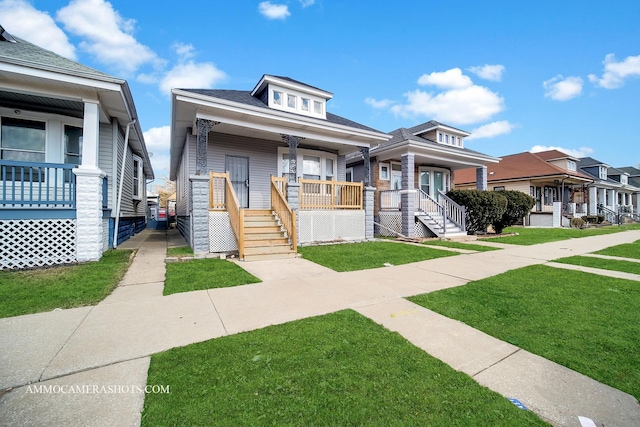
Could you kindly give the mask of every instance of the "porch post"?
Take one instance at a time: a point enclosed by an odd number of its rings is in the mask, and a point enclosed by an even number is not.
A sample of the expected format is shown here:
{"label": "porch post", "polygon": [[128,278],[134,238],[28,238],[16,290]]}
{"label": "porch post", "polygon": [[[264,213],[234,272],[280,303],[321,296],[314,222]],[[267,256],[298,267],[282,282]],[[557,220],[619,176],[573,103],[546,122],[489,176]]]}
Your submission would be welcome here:
{"label": "porch post", "polygon": [[84,103],[83,128],[82,143],[82,164],[79,168],[89,168],[98,169],[98,155],[99,133],[99,102],[95,100],[86,100],[85,98]]}
{"label": "porch post", "polygon": [[289,168],[288,183],[292,183],[297,182],[297,150],[300,141],[305,138],[292,135],[281,134],[283,141],[287,142],[289,150]]}
{"label": "porch post", "polygon": [[488,186],[488,181],[487,183],[488,178],[487,167],[488,166],[484,165],[483,166],[476,168],[476,189],[481,190],[487,190]]}
{"label": "porch post", "polygon": [[364,189],[363,205],[365,212],[365,239],[370,240],[374,238],[374,197],[375,187],[366,186]]}
{"label": "porch post", "polygon": [[196,156],[196,175],[205,175],[207,172],[207,157],[208,135],[212,127],[221,122],[203,119],[196,119],[197,131]]}
{"label": "porch post", "polygon": [[89,261],[96,261],[101,258],[103,250],[103,233],[109,233],[103,229],[103,219],[102,202],[103,178],[107,175],[103,171],[97,168],[85,168],[77,167],[72,170],[76,177],[76,258],[78,262]]}
{"label": "porch post", "polygon": [[415,169],[414,156],[413,154],[403,154],[401,160],[402,178],[401,203],[402,234],[408,237],[414,236],[415,232],[415,192],[414,173]]}
{"label": "porch post", "polygon": [[209,252],[209,176],[207,175],[189,175],[191,197],[189,198],[190,202],[190,214],[191,218],[190,231],[191,236],[190,241],[193,250],[195,254],[200,254]]}
{"label": "porch post", "polygon": [[363,162],[364,170],[364,177],[363,182],[365,187],[369,187],[371,185],[370,162],[370,160],[369,147],[360,147],[359,149],[363,156],[364,164]]}

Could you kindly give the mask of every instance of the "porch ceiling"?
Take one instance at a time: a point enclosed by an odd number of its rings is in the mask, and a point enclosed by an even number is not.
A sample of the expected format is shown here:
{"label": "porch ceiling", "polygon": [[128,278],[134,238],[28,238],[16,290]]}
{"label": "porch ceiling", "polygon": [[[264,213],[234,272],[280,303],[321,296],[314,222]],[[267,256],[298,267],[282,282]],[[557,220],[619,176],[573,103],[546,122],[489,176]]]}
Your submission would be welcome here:
{"label": "porch ceiling", "polygon": [[497,163],[500,159],[470,151],[460,150],[444,147],[437,147],[427,146],[405,142],[405,143],[393,148],[388,148],[379,153],[373,150],[371,154],[381,161],[398,160],[404,155],[413,154],[416,165],[428,165],[437,166],[453,170],[483,166],[492,163]]}

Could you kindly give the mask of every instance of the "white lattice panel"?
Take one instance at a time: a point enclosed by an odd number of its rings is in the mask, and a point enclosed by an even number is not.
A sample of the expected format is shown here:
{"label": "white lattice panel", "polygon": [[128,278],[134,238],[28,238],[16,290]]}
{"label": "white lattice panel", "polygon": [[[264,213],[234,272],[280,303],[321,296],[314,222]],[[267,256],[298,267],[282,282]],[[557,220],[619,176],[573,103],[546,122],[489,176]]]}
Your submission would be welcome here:
{"label": "white lattice panel", "polygon": [[298,211],[298,231],[299,243],[323,242],[341,240],[345,240],[349,241],[365,239],[365,218],[363,210],[318,210],[316,211]]}
{"label": "white lattice panel", "polygon": [[230,223],[228,212],[217,212],[209,211],[209,238],[210,242],[209,249],[212,253],[236,251],[239,249],[232,229]]}
{"label": "white lattice panel", "polygon": [[398,233],[402,233],[402,221],[401,212],[387,212],[379,211],[379,223],[384,227],[379,227],[379,236],[397,236],[389,230],[390,229]]}
{"label": "white lattice panel", "polygon": [[434,236],[432,232],[422,223],[420,221],[416,221],[415,224],[414,233],[414,237],[432,237]]}
{"label": "white lattice panel", "polygon": [[4,220],[0,221],[0,264],[1,269],[21,269],[69,263],[76,262],[76,221],[72,219],[38,220]]}

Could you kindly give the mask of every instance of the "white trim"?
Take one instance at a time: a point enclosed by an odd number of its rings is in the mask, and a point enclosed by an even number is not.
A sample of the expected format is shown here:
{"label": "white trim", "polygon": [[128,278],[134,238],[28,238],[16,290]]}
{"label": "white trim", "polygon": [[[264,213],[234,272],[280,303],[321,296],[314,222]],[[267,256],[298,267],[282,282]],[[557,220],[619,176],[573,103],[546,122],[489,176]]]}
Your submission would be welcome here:
{"label": "white trim", "polygon": [[[327,177],[326,159],[333,159],[333,168],[332,175],[329,176],[337,180],[337,155],[324,151],[298,148],[296,151],[297,157],[297,178],[303,178],[304,173],[303,168],[303,157],[306,156],[320,157],[320,179],[324,181]],[[277,169],[278,177],[281,177],[284,171],[282,165],[283,155],[290,153],[288,147],[278,147],[277,154],[278,152]]]}
{"label": "white trim", "polygon": [[275,84],[288,89],[301,92],[320,97],[326,100],[330,99],[334,96],[332,93],[319,89],[315,89],[305,84],[301,84],[287,80],[268,75],[264,75],[251,93],[252,96],[261,91],[266,86],[270,84]]}
{"label": "white trim", "polygon": [[[345,181],[348,182],[354,182],[354,168],[352,167],[348,167],[345,171]],[[351,179],[347,179],[347,178],[349,174],[351,175]]]}
{"label": "white trim", "polygon": [[[379,180],[386,181],[390,181],[391,177],[391,167],[389,163],[379,163]],[[386,177],[387,178],[383,177],[383,172],[382,172],[384,167],[386,167]]]}
{"label": "white trim", "polygon": [[[142,158],[137,155],[132,153],[133,164],[132,179],[133,184],[132,195],[133,200],[142,200],[144,195],[145,177],[143,171],[143,166],[144,164]],[[136,162],[138,163],[138,176],[139,177],[135,178]],[[135,179],[138,179],[137,191],[137,195],[135,194],[136,190]]]}

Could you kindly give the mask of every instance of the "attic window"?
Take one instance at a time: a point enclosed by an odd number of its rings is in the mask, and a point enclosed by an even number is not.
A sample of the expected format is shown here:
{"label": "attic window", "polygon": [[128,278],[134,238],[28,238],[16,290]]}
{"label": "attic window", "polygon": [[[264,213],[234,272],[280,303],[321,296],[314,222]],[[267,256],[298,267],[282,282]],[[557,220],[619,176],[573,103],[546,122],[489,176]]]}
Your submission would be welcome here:
{"label": "attic window", "polygon": [[1,26],[0,27],[0,41],[5,41],[7,42],[16,43],[16,40]]}

